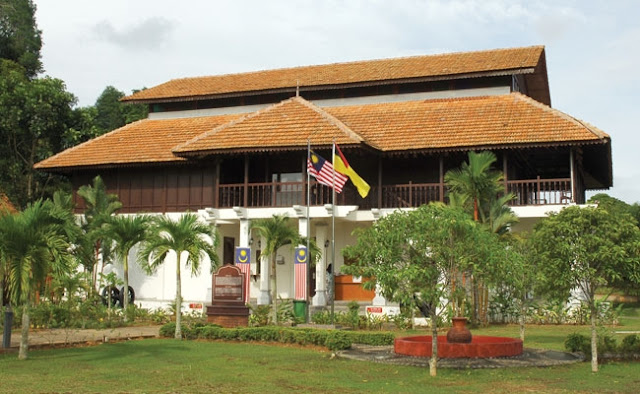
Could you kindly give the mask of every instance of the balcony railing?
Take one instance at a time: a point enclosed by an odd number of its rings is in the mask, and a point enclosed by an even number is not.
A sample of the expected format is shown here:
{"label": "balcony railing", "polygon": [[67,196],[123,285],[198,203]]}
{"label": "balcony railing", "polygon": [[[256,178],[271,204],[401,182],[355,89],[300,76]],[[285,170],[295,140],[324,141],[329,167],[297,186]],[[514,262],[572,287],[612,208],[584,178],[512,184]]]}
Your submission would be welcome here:
{"label": "balcony railing", "polygon": [[[218,208],[229,208],[237,206],[256,208],[261,207],[289,207],[293,205],[307,205],[306,192],[307,188],[305,182],[271,182],[269,183],[229,184],[218,186]],[[372,185],[369,195],[364,200],[360,197],[355,189],[349,185],[344,188],[343,193],[336,195],[336,203],[342,205],[359,205],[362,209],[381,208],[402,208],[415,207],[435,201],[445,201],[446,185],[439,183],[410,183],[406,184],[384,185],[380,188]],[[515,180],[506,182],[506,191],[513,193],[517,197],[509,204],[514,206],[533,205],[567,204],[572,202],[571,183],[569,178],[555,179],[542,179],[538,178],[531,180]],[[310,205],[317,206],[331,203],[332,195],[331,188],[312,181],[310,185]]]}
{"label": "balcony railing", "polygon": [[506,187],[508,192],[513,193],[516,197],[510,204],[516,206],[529,205],[543,205],[566,204],[571,203],[573,199],[571,188],[571,181],[569,178],[551,179],[542,179],[538,177],[534,180],[522,180],[508,181]]}

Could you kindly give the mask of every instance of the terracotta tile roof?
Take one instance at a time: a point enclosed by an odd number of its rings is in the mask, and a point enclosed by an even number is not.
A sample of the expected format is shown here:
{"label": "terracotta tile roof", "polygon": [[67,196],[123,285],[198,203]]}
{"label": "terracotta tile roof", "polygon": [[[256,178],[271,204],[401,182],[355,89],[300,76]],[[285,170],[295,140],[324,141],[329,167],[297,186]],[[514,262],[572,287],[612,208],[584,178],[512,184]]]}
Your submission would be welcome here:
{"label": "terracotta tile roof", "polygon": [[[508,71],[513,74],[530,73],[544,58],[544,46],[514,48],[387,59],[309,66],[213,76],[176,79],[123,98],[123,101],[141,101],[148,102],[157,101],[184,100],[236,93],[288,89],[325,86],[381,81],[413,79],[418,78],[490,73],[504,74]],[[543,83],[546,87],[546,67]]]}
{"label": "terracotta tile roof", "polygon": [[17,211],[13,204],[12,204],[8,198],[4,193],[0,192],[0,215],[11,214],[16,213]]}
{"label": "terracotta tile roof", "polygon": [[40,169],[54,169],[76,167],[104,166],[143,163],[172,162],[185,160],[172,154],[171,148],[220,125],[231,121],[243,115],[234,114],[220,116],[158,120],[147,119],[135,122],[59,153],[36,164],[33,168]]}
{"label": "terracotta tile roof", "polygon": [[310,136],[313,145],[330,145],[334,137],[339,144],[367,146],[389,153],[417,150],[456,150],[544,145],[563,145],[608,142],[610,136],[598,129],[518,93],[505,95],[374,104],[326,108],[319,108],[299,97],[289,99],[251,114],[192,118],[139,121],[58,154],[37,164],[35,168],[46,169],[178,161],[185,160],[173,154],[193,155],[225,152],[304,149]]}
{"label": "terracotta tile roof", "polygon": [[314,145],[331,145],[334,139],[340,144],[359,144],[363,139],[344,125],[341,121],[330,115],[322,109],[299,97],[293,97],[282,102],[235,120],[228,124],[224,124],[189,141],[174,148],[174,153],[199,152],[233,150],[237,149],[254,151],[266,149],[289,148],[295,147],[306,148],[308,137]]}
{"label": "terracotta tile roof", "polygon": [[602,142],[610,137],[600,130],[519,93],[513,93],[506,95],[391,103],[357,106],[326,108],[326,111],[342,121],[346,126],[363,137],[366,144],[383,151],[399,151],[429,149],[456,149],[474,147],[488,147],[545,144],[569,144],[579,142]]}

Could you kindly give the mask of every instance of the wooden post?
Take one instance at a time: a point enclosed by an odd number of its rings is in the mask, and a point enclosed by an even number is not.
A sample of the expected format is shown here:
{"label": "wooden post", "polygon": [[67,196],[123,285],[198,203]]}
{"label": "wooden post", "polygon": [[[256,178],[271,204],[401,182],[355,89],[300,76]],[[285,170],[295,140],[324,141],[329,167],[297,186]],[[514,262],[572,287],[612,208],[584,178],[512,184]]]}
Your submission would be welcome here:
{"label": "wooden post", "polygon": [[505,194],[509,192],[508,187],[508,172],[507,153],[506,150],[503,154],[503,168],[504,182]]}
{"label": "wooden post", "polygon": [[244,159],[244,181],[243,202],[243,207],[247,207],[248,205],[248,183],[249,163],[249,159],[248,154],[245,154]]}
{"label": "wooden post", "polygon": [[219,158],[217,159],[215,163],[215,176],[214,183],[215,181],[214,194],[214,207],[216,208],[220,208],[220,171],[221,167]]}
{"label": "wooden post", "polygon": [[444,202],[444,161],[442,156],[440,156],[439,159],[439,200],[440,202]]}
{"label": "wooden post", "polygon": [[382,179],[382,169],[383,165],[382,164],[382,159],[380,155],[378,158],[378,193],[377,199],[378,204],[377,205],[380,210],[382,207],[382,194],[383,190]]}

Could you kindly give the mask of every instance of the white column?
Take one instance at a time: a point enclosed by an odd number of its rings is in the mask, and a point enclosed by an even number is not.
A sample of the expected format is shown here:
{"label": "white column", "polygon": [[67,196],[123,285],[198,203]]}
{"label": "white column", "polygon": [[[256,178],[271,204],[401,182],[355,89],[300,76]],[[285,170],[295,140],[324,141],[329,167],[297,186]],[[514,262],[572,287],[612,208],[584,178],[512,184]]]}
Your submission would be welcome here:
{"label": "white column", "polygon": [[[259,264],[261,265],[260,282],[260,293],[257,300],[258,305],[267,305],[271,304],[270,289],[270,277],[269,279],[270,267],[269,256],[263,253],[260,260]],[[265,238],[261,238],[260,242],[263,247],[266,246]]]}
{"label": "white column", "polygon": [[326,278],[326,272],[328,248],[325,248],[325,243],[328,239],[328,226],[324,223],[320,223],[316,225],[316,242],[323,252],[321,258],[316,265],[316,293],[312,300],[312,306],[327,306]]}
{"label": "white column", "polygon": [[250,236],[249,232],[250,226],[250,220],[246,219],[240,219],[240,223],[239,246],[242,247],[250,247],[249,242]]}

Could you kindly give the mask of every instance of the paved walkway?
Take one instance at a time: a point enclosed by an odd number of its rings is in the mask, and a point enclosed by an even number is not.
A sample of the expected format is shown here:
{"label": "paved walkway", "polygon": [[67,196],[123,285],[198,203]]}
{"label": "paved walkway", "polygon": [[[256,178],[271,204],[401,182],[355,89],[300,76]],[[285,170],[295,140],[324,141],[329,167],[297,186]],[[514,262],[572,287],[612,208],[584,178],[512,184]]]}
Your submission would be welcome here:
{"label": "paved walkway", "polygon": [[[135,327],[122,327],[106,329],[44,329],[30,330],[29,335],[29,348],[65,346],[75,344],[81,344],[114,341],[128,339],[147,338],[158,337],[160,326],[143,326]],[[0,348],[0,352],[7,351],[14,351],[19,348],[20,336],[20,330],[12,331],[10,349],[4,349]]]}
{"label": "paved walkway", "polygon": [[[515,357],[495,358],[457,359],[438,359],[438,368],[464,369],[469,368],[494,368],[517,367],[543,367],[574,363],[583,361],[583,356],[575,354],[557,351],[525,348],[523,354]],[[342,358],[398,365],[406,365],[424,367],[428,367],[429,358],[415,357],[410,356],[398,355],[393,352],[393,346],[373,346],[354,344],[351,349],[338,352],[337,356]]]}

